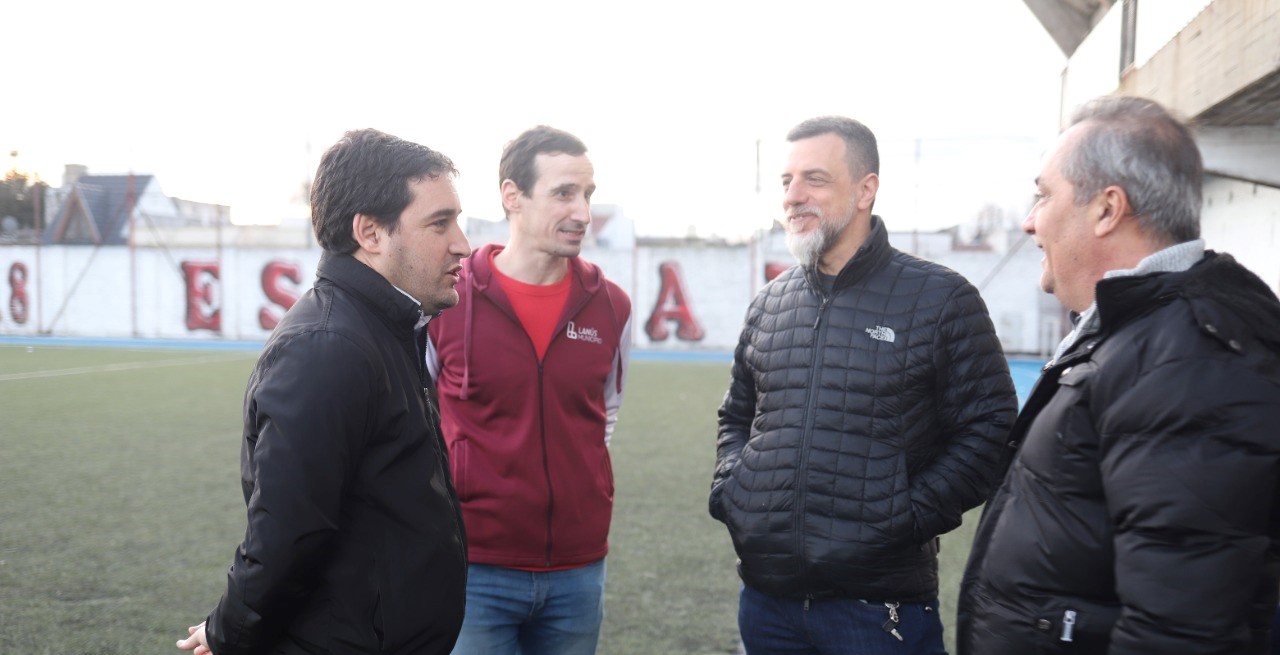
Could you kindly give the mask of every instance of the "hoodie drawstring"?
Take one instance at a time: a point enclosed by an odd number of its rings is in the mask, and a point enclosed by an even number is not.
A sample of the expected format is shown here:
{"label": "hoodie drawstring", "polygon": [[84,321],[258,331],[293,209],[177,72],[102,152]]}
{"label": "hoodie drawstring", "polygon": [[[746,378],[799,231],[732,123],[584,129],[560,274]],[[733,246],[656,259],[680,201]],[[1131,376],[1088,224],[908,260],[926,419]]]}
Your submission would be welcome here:
{"label": "hoodie drawstring", "polygon": [[466,295],[466,306],[463,336],[463,373],[459,399],[466,401],[469,396],[469,370],[472,335],[472,321],[474,310],[473,295],[474,277],[469,260],[464,263],[466,270],[466,281],[463,290]]}

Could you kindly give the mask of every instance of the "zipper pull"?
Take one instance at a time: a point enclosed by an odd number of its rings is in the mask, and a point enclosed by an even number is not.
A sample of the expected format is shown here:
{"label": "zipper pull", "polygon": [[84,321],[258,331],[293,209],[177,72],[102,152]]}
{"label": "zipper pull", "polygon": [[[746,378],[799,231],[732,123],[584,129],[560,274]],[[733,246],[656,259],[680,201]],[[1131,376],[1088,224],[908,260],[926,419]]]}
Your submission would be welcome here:
{"label": "zipper pull", "polygon": [[825,309],[830,299],[825,297],[824,297],[818,310],[817,316],[815,318],[815,322],[813,328],[816,332],[819,328],[820,322]]}
{"label": "zipper pull", "polygon": [[1077,612],[1073,610],[1065,610],[1062,621],[1062,631],[1060,640],[1064,642],[1072,642],[1074,626],[1076,622]]}

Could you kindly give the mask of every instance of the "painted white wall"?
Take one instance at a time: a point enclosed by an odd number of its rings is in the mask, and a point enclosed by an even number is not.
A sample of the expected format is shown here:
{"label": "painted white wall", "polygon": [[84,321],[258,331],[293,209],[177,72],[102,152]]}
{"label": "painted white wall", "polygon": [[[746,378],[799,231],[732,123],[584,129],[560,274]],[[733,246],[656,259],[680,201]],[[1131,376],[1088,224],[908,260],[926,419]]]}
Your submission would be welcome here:
{"label": "painted white wall", "polygon": [[1204,204],[1201,223],[1202,235],[1208,248],[1230,253],[1243,265],[1257,274],[1276,292],[1280,295],[1280,189],[1264,185],[1207,175],[1203,190]]}
{"label": "painted white wall", "polygon": [[1083,41],[1069,60],[1064,75],[1062,93],[1062,119],[1067,121],[1075,109],[1087,101],[1113,92],[1118,85],[1120,77],[1119,69],[1121,44],[1122,10],[1121,3],[1116,3]]}
{"label": "painted white wall", "polygon": [[[0,247],[0,306],[0,335],[52,334],[65,336],[264,340],[270,333],[258,323],[261,309],[282,313],[263,290],[262,273],[269,262],[282,261],[298,266],[300,283],[281,282],[299,296],[311,287],[321,250],[311,247],[137,248],[133,256],[127,247]],[[767,233],[747,244],[687,242],[627,249],[588,249],[583,253],[632,297],[634,341],[638,349],[730,351],[735,346],[747,305],[765,281],[765,266],[771,262],[787,266],[793,263],[781,234]],[[1039,353],[1060,339],[1060,331],[1044,330],[1045,321],[1057,321],[1061,310],[1038,290],[1040,252],[1027,243],[1008,251],[941,251],[933,235],[924,235],[933,259],[967,277],[980,291],[1008,353]],[[677,339],[673,321],[666,324],[672,334],[662,341],[651,340],[644,327],[657,308],[661,283],[660,268],[669,261],[679,266],[686,302],[706,333],[698,342]],[[221,276],[212,299],[221,309],[221,333],[187,328],[187,285],[180,268],[183,262],[220,261]],[[6,277],[15,262],[27,268],[25,291],[30,304],[26,324],[15,323],[6,303],[14,291]],[[890,240],[900,244],[918,242],[911,233],[894,233]],[[1275,199],[1258,198],[1259,208]],[[1245,202],[1238,191],[1231,202]],[[1254,259],[1265,259],[1262,245]]]}

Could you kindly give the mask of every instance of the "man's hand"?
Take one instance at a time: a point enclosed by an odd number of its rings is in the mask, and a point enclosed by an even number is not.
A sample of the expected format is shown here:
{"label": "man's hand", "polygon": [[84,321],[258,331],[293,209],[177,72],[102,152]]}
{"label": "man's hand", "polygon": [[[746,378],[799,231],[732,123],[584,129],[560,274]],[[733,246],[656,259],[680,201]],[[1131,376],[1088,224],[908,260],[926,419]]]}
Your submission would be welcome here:
{"label": "man's hand", "polygon": [[196,626],[188,627],[189,637],[185,639],[177,641],[176,646],[182,650],[192,650],[194,655],[212,655],[212,651],[208,645],[205,632],[205,623],[203,622]]}

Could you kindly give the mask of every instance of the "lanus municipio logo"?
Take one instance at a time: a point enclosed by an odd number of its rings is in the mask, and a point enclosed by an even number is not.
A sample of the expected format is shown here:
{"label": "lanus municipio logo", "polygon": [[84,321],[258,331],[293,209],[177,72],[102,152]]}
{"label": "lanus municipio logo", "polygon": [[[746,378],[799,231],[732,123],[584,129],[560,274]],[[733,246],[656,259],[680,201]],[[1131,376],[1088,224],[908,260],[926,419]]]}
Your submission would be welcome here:
{"label": "lanus municipio logo", "polygon": [[573,321],[569,321],[567,325],[566,336],[572,340],[576,340],[585,341],[596,344],[602,344],[603,340],[599,335],[597,329],[586,327],[576,327]]}
{"label": "lanus municipio logo", "polygon": [[881,326],[877,326],[873,328],[866,328],[865,331],[873,339],[893,343],[896,337],[894,330],[892,328]]}

